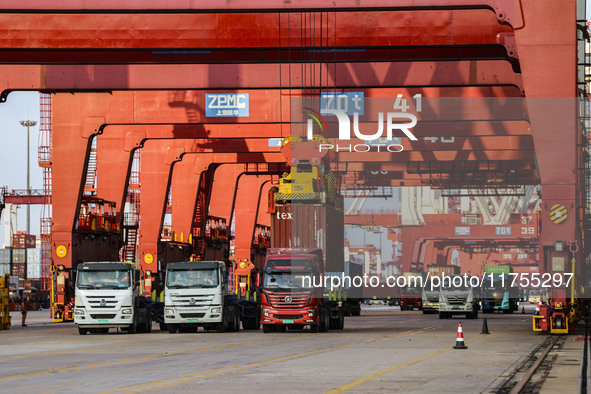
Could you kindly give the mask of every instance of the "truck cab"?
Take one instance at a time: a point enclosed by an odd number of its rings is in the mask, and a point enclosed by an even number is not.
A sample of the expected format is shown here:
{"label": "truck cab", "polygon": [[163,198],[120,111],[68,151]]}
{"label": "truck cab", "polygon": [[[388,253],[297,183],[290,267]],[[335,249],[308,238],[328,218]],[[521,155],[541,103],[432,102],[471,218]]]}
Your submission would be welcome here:
{"label": "truck cab", "polygon": [[322,250],[316,249],[286,249],[268,249],[264,270],[261,300],[262,313],[261,320],[264,332],[283,331],[288,327],[299,328],[309,325],[313,332],[326,331],[330,328],[342,329],[344,324],[344,312],[342,306],[337,302],[324,302],[323,287],[314,285],[322,282],[324,275]]}
{"label": "truck cab", "polygon": [[439,309],[439,299],[440,285],[435,286],[435,284],[429,279],[425,284],[422,291],[422,306],[423,314],[438,313]]}
{"label": "truck cab", "polygon": [[459,275],[447,276],[442,282],[439,294],[439,318],[442,319],[451,317],[452,315],[463,314],[469,319],[474,319],[478,318],[479,302],[477,295],[472,287],[463,285],[456,286],[452,283],[459,283],[459,281],[454,282],[453,278],[458,277],[463,278]]}
{"label": "truck cab", "polygon": [[151,331],[151,312],[144,306],[143,297],[139,297],[139,270],[133,264],[116,262],[88,262],[79,264],[76,271],[74,321],[81,335],[91,332],[98,333],[107,333],[110,328],[122,328],[130,333]]}
{"label": "truck cab", "polygon": [[166,269],[164,319],[169,333],[184,332],[197,332],[199,327],[218,332],[231,331],[238,331],[240,326],[240,313],[238,309],[233,303],[227,291],[228,282],[225,263],[221,261],[189,261],[185,262],[169,263]]}
{"label": "truck cab", "polygon": [[482,313],[491,313],[495,311],[501,311],[504,313],[512,313],[518,309],[517,296],[513,294],[517,291],[510,287],[511,278],[507,275],[494,273],[484,274],[483,280],[482,293]]}

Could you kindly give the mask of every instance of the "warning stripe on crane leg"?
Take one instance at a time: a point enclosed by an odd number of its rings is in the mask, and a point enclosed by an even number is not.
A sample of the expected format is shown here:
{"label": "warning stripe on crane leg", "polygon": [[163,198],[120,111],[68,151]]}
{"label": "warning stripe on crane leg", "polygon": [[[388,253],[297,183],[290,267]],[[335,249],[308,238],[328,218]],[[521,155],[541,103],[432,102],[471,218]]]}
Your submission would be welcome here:
{"label": "warning stripe on crane leg", "polygon": [[553,223],[558,224],[564,223],[567,220],[568,216],[567,210],[565,206],[561,204],[556,204],[551,207],[550,212],[550,218]]}

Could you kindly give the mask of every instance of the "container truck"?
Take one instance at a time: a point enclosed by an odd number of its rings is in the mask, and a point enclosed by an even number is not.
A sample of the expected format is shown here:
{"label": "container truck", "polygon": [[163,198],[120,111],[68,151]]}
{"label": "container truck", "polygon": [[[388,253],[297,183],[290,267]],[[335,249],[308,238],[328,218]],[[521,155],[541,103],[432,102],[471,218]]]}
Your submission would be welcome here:
{"label": "container truck", "polygon": [[442,282],[439,294],[439,319],[450,318],[452,315],[465,314],[467,319],[475,319],[478,317],[479,301],[477,292],[463,279],[466,277],[459,275],[448,276]]}
{"label": "container truck", "polygon": [[285,331],[287,327],[300,328],[310,326],[312,332],[324,332],[330,329],[344,329],[344,309],[341,301],[329,300],[323,293],[324,287],[317,284],[323,284],[324,272],[324,252],[319,249],[293,248],[273,248],[267,250],[267,256],[265,264],[261,300],[263,332],[268,333],[274,331]]}
{"label": "container truck", "polygon": [[[422,306],[423,314],[438,313],[439,309],[439,300],[440,282],[437,281],[433,282],[429,279],[423,288],[422,295]],[[440,278],[444,275],[450,276],[455,275],[460,273],[460,266],[444,265],[430,265],[426,268],[430,278],[436,277]]]}
{"label": "container truck", "polygon": [[402,274],[406,279],[406,286],[400,286],[400,308],[402,311],[407,310],[422,309],[422,290],[423,284],[422,279],[424,275],[420,272],[406,272]]}
{"label": "container truck", "polygon": [[152,327],[151,314],[145,302],[145,298],[140,296],[139,286],[140,272],[139,268],[132,264],[117,262],[86,262],[78,265],[76,269],[75,290],[74,323],[78,326],[79,335],[84,335],[89,332],[96,333],[107,333],[110,328],[120,328],[128,333],[145,332],[150,332]]}
{"label": "container truck", "polygon": [[518,302],[519,292],[517,288],[511,288],[512,277],[508,275],[512,272],[511,267],[507,265],[488,265],[484,267],[482,291],[482,313],[491,313],[495,311],[501,311],[504,313],[512,313],[518,309]]}
{"label": "container truck", "polygon": [[236,294],[229,293],[228,276],[225,263],[221,261],[190,261],[186,262],[169,263],[166,268],[164,317],[169,333],[184,332],[197,332],[199,327],[218,332],[229,332],[238,331],[242,314],[243,329],[258,329],[260,325],[260,308],[256,302],[239,300]]}

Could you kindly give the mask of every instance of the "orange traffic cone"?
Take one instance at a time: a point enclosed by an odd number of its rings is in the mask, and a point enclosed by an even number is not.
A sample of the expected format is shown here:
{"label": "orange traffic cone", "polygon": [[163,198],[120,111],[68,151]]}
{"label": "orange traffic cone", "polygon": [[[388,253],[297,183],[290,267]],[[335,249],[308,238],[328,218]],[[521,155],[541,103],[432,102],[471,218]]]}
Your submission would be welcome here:
{"label": "orange traffic cone", "polygon": [[459,323],[458,327],[456,345],[452,348],[457,349],[467,349],[467,346],[465,346],[464,341],[463,334],[462,325],[463,324]]}

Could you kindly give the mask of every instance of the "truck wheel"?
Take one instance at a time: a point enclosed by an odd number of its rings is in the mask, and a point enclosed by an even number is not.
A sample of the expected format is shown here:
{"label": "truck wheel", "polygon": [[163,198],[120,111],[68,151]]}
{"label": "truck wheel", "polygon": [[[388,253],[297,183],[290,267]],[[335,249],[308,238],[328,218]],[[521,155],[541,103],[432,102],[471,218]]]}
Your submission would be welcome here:
{"label": "truck wheel", "polygon": [[176,324],[167,324],[167,329],[170,334],[174,334],[176,333],[178,328]]}
{"label": "truck wheel", "polygon": [[234,322],[233,332],[237,332],[240,331],[240,323],[241,323],[238,309],[235,309],[234,312],[234,319],[233,324]]}
{"label": "truck wheel", "polygon": [[253,329],[255,330],[259,330],[261,325],[260,316],[260,311],[258,311],[258,312],[255,316],[254,323],[255,321]]}
{"label": "truck wheel", "polygon": [[270,333],[272,330],[272,326],[269,324],[263,324],[263,333]]}
{"label": "truck wheel", "polygon": [[130,325],[128,329],[128,333],[131,334],[135,334],[137,331],[137,327],[135,323],[134,323]]}
{"label": "truck wheel", "polygon": [[160,331],[167,331],[168,327],[167,329],[167,324],[166,324],[163,322],[159,322],[159,327]]}
{"label": "truck wheel", "polygon": [[330,324],[330,319],[329,312],[326,308],[322,308],[321,311],[319,326],[319,331],[321,332],[325,332],[329,330]]}
{"label": "truck wheel", "polygon": [[361,305],[357,306],[352,310],[352,316],[360,316],[361,312],[361,310],[360,306]]}
{"label": "truck wheel", "polygon": [[338,330],[342,330],[344,327],[344,314],[342,308],[340,311],[339,309],[338,317],[335,321],[334,324],[334,328]]}
{"label": "truck wheel", "polygon": [[443,312],[439,312],[439,319],[442,319],[446,318],[445,313]]}
{"label": "truck wheel", "polygon": [[315,324],[310,326],[312,334],[313,333],[318,333],[319,331],[319,326],[320,326],[319,324]]}
{"label": "truck wheel", "polygon": [[215,325],[215,331],[218,333],[224,333],[226,328],[224,322],[220,322]]}
{"label": "truck wheel", "polygon": [[88,329],[86,328],[85,328],[78,326],[78,331],[80,335],[86,335],[88,333]]}

